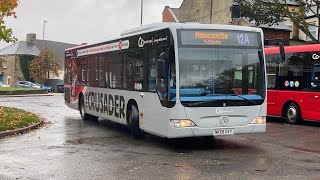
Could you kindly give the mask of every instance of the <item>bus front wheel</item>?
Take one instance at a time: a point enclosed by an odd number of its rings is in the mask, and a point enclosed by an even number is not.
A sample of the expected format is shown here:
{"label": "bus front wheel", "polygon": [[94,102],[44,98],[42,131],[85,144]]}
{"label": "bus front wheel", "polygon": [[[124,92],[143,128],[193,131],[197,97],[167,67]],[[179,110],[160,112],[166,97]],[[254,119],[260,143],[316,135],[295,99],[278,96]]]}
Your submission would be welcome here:
{"label": "bus front wheel", "polygon": [[139,121],[139,113],[137,107],[134,105],[133,104],[129,111],[128,114],[129,112],[129,118],[130,128],[132,136],[136,139],[140,139],[144,137],[145,134],[144,133],[140,128]]}
{"label": "bus front wheel", "polygon": [[300,119],[300,109],[296,103],[289,103],[286,107],[284,114],[285,116],[286,122],[290,124],[294,124],[298,123],[298,122]]}

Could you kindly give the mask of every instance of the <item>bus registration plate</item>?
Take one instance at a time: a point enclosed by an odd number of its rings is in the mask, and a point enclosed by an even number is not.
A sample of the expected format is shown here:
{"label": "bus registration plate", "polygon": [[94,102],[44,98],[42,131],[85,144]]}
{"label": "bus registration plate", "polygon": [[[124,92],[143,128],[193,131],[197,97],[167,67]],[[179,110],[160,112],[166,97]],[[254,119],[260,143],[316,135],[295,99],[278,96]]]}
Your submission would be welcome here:
{"label": "bus registration plate", "polygon": [[230,135],[234,134],[234,129],[214,129],[213,132],[214,137],[216,135]]}

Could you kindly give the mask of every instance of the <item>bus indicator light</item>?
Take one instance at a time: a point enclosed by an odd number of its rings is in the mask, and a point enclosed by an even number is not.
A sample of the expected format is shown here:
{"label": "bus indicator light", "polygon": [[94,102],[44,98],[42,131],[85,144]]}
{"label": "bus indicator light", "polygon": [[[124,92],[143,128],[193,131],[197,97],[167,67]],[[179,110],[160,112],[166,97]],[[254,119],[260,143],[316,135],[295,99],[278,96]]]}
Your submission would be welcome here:
{"label": "bus indicator light", "polygon": [[266,117],[265,116],[261,117],[262,116],[255,118],[254,118],[252,122],[249,124],[265,124],[266,122]]}
{"label": "bus indicator light", "polygon": [[172,126],[176,128],[191,127],[197,126],[190,120],[170,120]]}

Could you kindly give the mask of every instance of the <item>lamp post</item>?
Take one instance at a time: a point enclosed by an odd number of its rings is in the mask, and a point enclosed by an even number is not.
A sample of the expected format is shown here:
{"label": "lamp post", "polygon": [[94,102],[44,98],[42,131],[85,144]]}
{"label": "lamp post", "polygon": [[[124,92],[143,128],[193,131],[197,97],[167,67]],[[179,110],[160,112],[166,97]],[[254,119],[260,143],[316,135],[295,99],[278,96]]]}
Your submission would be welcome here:
{"label": "lamp post", "polygon": [[44,51],[44,44],[45,32],[45,23],[49,22],[45,20],[43,22],[43,41],[42,45],[43,47],[42,47]]}
{"label": "lamp post", "polygon": [[[45,40],[45,24],[49,21],[44,20],[43,23],[43,32],[42,47],[42,53],[44,53],[45,47],[44,38]],[[43,84],[45,80],[43,72],[43,67],[42,70],[42,78],[44,78],[43,80]],[[48,80],[49,78],[49,71],[48,73]],[[42,58],[44,58],[43,56]]]}
{"label": "lamp post", "polygon": [[142,27],[143,14],[143,0],[141,0],[141,25]]}

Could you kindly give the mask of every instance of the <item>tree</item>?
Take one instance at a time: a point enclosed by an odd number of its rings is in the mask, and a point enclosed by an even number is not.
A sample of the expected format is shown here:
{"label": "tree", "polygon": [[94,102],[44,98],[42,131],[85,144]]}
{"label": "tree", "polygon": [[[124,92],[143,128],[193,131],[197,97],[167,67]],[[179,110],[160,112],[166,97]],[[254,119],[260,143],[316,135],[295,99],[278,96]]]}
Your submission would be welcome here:
{"label": "tree", "polygon": [[17,39],[13,36],[12,29],[5,26],[5,17],[9,17],[14,16],[12,17],[16,18],[16,12],[14,11],[15,9],[18,5],[19,1],[17,0],[1,0],[0,3],[0,40],[2,40],[8,43],[13,42],[15,42]]}
{"label": "tree", "polygon": [[287,3],[287,0],[235,0],[239,5],[241,12],[242,17],[246,17],[251,21],[255,21],[258,26],[262,24],[270,25],[270,26],[286,20],[286,19],[290,19],[293,23],[295,25],[307,35],[314,43],[319,41],[313,37],[309,30],[310,26],[318,27],[317,25],[306,22],[305,15],[306,12],[310,12],[318,18],[320,18],[319,14],[316,12],[315,7],[318,9],[320,5],[320,0],[290,0],[299,4],[299,11],[294,11],[290,9]]}
{"label": "tree", "polygon": [[60,71],[63,69],[60,67],[60,59],[56,56],[53,53],[50,49],[46,48],[40,52],[39,56],[36,56],[29,65],[29,70],[31,78],[36,81],[39,82],[44,83],[48,78],[50,72],[56,76],[58,76]]}

